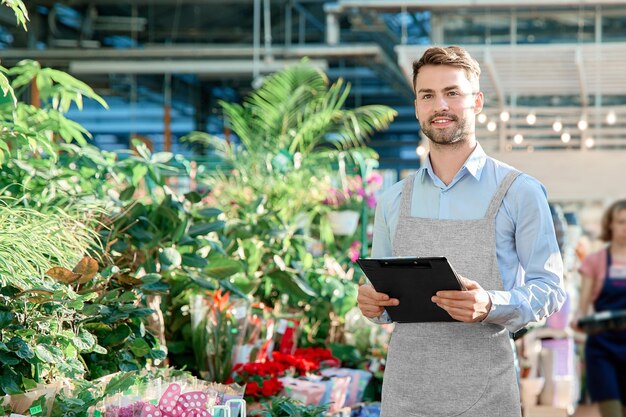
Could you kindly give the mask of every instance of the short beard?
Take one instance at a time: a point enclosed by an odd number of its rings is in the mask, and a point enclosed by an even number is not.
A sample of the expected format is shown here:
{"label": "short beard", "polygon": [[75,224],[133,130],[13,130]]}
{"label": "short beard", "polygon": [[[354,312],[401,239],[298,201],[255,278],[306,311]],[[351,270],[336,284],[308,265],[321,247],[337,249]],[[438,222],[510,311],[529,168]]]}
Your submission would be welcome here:
{"label": "short beard", "polygon": [[[420,122],[420,126],[424,135],[429,138],[432,143],[442,146],[455,146],[465,141],[470,135],[470,130],[468,126],[468,121],[464,118],[459,120],[458,116],[447,114],[436,114],[428,122],[424,123]],[[442,130],[432,127],[432,120],[438,117],[446,117],[459,124],[457,128],[449,134]]]}

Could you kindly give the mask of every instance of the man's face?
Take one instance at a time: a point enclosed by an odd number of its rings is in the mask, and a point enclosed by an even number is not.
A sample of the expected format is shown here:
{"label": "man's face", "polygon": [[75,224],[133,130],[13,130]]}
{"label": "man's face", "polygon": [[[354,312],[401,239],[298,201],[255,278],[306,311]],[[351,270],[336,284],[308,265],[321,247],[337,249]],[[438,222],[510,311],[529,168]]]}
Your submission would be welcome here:
{"label": "man's face", "polygon": [[416,97],[415,104],[416,116],[423,132],[433,142],[442,145],[454,144],[466,140],[475,135],[475,116],[482,110],[483,96],[481,92],[475,91],[476,87],[471,83],[462,69],[446,65],[426,65],[420,69],[416,78]]}

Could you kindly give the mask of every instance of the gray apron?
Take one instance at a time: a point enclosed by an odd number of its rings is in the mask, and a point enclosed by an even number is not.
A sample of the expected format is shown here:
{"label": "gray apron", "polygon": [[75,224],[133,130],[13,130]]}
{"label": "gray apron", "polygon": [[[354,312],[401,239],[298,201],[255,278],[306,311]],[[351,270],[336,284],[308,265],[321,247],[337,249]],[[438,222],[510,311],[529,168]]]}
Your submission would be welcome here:
{"label": "gray apron", "polygon": [[[419,416],[424,417],[447,416],[480,417],[513,417],[521,415],[519,394],[509,333],[503,326],[492,324],[451,322],[435,323],[396,323],[390,342],[383,383],[381,417]],[[484,218],[473,220],[445,220],[410,217],[414,174],[404,184],[400,215],[392,248],[393,256],[446,256],[459,274],[476,281],[486,290],[504,290],[496,258],[495,218],[506,193],[519,172],[511,171],[501,183],[494,195]]]}

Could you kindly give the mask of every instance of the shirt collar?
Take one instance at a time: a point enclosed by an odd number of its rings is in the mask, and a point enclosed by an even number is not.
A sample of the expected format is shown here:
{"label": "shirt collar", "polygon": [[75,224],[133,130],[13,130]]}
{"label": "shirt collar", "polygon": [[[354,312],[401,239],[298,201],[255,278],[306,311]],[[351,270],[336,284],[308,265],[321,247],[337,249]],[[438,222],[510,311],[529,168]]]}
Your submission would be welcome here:
{"label": "shirt collar", "polygon": [[[457,174],[455,179],[462,177],[466,172],[472,175],[476,180],[480,180],[481,175],[486,162],[487,156],[479,142],[477,142],[476,146]],[[429,153],[424,161],[422,179],[422,183],[425,178],[425,174],[429,175],[434,183],[441,182],[434,172],[430,160]]]}

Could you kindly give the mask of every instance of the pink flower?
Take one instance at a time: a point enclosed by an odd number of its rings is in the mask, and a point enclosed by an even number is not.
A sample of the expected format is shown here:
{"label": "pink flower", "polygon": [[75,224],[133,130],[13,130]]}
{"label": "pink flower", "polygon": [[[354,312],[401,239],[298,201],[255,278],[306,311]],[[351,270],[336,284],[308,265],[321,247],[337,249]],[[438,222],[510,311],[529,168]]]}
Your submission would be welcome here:
{"label": "pink flower", "polygon": [[348,250],[348,255],[351,261],[352,262],[356,262],[357,260],[360,256],[360,250],[362,246],[361,242],[354,240]]}
{"label": "pink flower", "polygon": [[376,207],[377,201],[376,197],[373,195],[369,195],[367,198],[366,203],[367,201],[367,206],[372,209]]}
{"label": "pink flower", "polygon": [[367,179],[367,184],[372,184],[378,187],[382,186],[383,182],[383,178],[382,177],[379,173],[375,172],[374,171]]}

